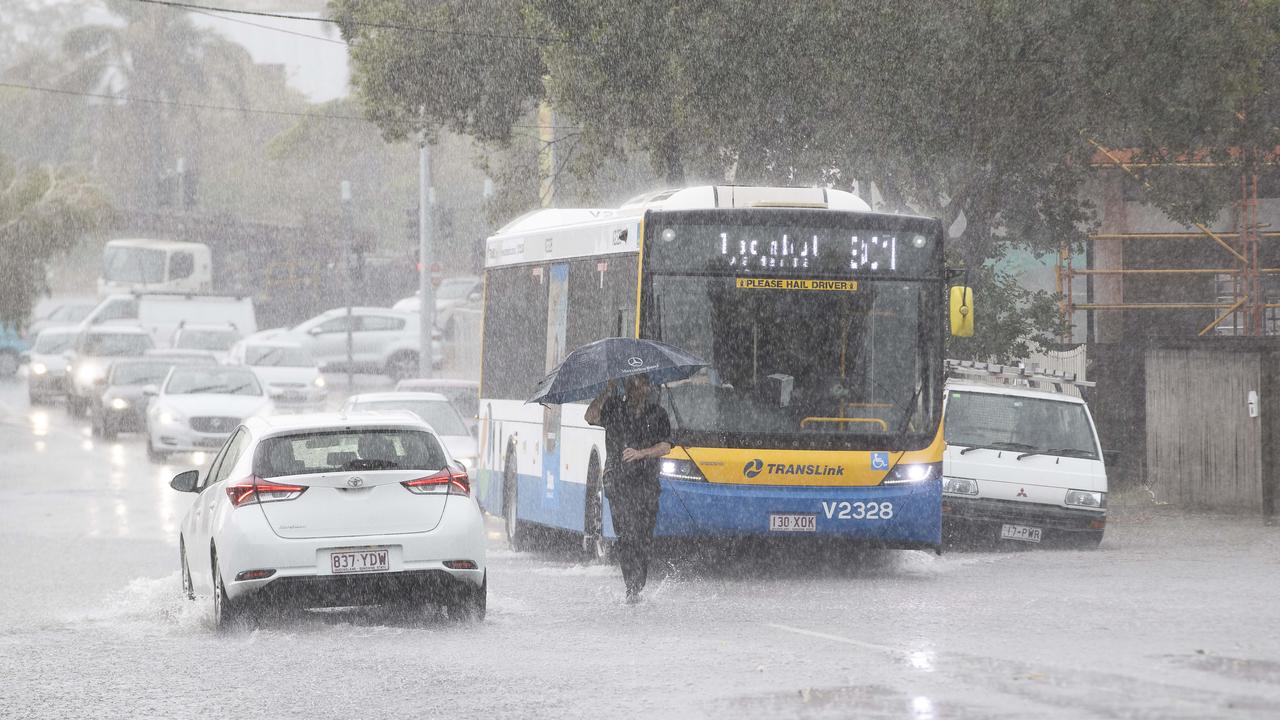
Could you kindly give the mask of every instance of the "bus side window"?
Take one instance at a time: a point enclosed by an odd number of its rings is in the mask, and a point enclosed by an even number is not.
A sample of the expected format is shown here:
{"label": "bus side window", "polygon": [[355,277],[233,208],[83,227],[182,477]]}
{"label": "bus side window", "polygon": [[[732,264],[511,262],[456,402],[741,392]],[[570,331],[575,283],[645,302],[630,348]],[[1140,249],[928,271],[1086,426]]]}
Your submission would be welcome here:
{"label": "bus side window", "polygon": [[168,277],[169,280],[176,280],[188,278],[194,273],[194,258],[191,252],[174,252],[169,258]]}

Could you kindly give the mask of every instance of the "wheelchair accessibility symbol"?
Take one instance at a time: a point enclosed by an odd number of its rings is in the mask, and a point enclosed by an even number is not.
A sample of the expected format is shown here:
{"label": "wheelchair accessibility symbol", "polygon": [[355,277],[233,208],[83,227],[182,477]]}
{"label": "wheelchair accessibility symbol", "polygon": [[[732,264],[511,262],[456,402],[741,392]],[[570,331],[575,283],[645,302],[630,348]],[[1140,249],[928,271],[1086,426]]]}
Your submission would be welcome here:
{"label": "wheelchair accessibility symbol", "polygon": [[870,462],[872,470],[889,470],[889,452],[872,452],[870,455]]}

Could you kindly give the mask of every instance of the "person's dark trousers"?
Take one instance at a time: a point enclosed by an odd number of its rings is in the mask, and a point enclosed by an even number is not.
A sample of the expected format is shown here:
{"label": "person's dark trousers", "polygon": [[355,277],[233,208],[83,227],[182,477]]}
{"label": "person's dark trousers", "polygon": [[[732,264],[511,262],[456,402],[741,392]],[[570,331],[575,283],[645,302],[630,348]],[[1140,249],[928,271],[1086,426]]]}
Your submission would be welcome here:
{"label": "person's dark trousers", "polygon": [[617,537],[616,552],[628,594],[635,594],[642,590],[646,582],[659,499],[658,493],[643,491],[615,491],[609,495],[613,527]]}

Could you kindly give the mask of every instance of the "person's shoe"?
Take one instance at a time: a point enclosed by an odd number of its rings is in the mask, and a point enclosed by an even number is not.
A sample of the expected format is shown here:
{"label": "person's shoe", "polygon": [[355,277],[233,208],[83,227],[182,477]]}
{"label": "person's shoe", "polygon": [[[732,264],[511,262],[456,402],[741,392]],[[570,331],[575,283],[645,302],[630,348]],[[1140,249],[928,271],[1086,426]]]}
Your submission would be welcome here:
{"label": "person's shoe", "polygon": [[627,589],[625,600],[626,604],[633,605],[639,603],[641,599],[640,591],[638,590]]}

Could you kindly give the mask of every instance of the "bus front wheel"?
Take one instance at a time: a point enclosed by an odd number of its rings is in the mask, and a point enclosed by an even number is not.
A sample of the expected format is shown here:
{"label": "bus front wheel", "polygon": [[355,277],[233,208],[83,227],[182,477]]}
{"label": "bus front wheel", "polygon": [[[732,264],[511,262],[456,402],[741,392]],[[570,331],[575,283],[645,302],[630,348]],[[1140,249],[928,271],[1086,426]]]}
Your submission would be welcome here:
{"label": "bus front wheel", "polygon": [[593,453],[589,461],[584,509],[584,530],[582,540],[583,559],[587,562],[607,562],[609,558],[609,544],[603,533],[603,517],[604,495],[602,472],[598,454]]}
{"label": "bus front wheel", "polygon": [[514,452],[509,452],[504,466],[503,509],[504,523],[511,548],[516,551],[523,551],[528,549],[528,532],[523,523],[519,521],[517,514],[518,485],[516,467],[516,460]]}

